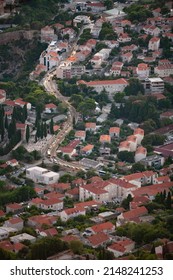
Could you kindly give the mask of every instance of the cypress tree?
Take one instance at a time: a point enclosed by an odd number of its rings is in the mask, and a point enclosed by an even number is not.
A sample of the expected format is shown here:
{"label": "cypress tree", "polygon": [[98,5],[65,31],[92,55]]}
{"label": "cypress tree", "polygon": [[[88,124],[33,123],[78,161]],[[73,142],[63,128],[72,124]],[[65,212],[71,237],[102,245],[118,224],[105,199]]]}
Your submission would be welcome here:
{"label": "cypress tree", "polygon": [[47,135],[47,126],[45,121],[44,126],[44,136],[46,139]]}
{"label": "cypress tree", "polygon": [[169,190],[166,200],[166,208],[171,209],[172,200],[171,199],[171,193]]}
{"label": "cypress tree", "polygon": [[8,123],[8,119],[6,114],[5,119],[5,129],[8,129],[8,125],[9,127]]}
{"label": "cypress tree", "polygon": [[26,133],[26,142],[28,143],[29,142],[30,134],[30,130],[28,125],[27,124]]}
{"label": "cypress tree", "polygon": [[27,105],[25,104],[23,108],[23,115],[25,120],[26,120],[28,115],[27,114]]}
{"label": "cypress tree", "polygon": [[54,128],[53,130],[54,123],[53,122],[53,118],[51,118],[50,127],[50,134],[54,134]]}
{"label": "cypress tree", "polygon": [[44,131],[43,122],[41,122],[40,131],[40,135],[41,139],[43,139]]}

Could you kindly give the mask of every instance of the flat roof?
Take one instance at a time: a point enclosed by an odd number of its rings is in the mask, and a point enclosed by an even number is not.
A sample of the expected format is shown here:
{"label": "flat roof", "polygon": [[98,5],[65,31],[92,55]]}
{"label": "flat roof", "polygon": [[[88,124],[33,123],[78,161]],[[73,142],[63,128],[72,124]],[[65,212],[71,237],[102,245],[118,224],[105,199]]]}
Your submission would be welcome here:
{"label": "flat roof", "polygon": [[28,168],[25,170],[33,171],[31,170],[43,171],[47,171],[47,169],[37,166],[35,166],[33,167]]}

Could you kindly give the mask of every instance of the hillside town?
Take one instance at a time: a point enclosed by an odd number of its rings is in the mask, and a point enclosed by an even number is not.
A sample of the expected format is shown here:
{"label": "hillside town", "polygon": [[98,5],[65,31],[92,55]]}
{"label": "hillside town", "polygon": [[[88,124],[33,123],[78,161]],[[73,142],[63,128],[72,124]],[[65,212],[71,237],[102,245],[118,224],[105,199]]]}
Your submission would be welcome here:
{"label": "hillside town", "polygon": [[[2,63],[0,79],[0,259],[76,259],[85,260],[89,259],[124,260],[173,260],[173,83],[173,5],[172,1],[84,1],[54,1],[58,13],[43,25],[35,20],[32,25],[32,39],[25,38],[29,33],[17,34],[13,41],[13,50],[20,52],[19,35],[22,41],[38,40],[39,51],[37,59],[33,56],[33,68],[22,67],[28,76],[24,83],[21,76],[14,78],[5,65],[2,54],[0,59]],[[23,1],[5,1],[0,1],[0,40],[7,40],[9,32],[18,32],[20,26],[28,32],[27,23],[23,24],[22,12],[29,10],[29,4],[24,3],[24,11],[21,7]],[[14,26],[6,27],[9,16],[14,18]],[[9,61],[4,49],[4,43],[0,43],[5,59]],[[23,48],[23,61],[32,61],[26,59]],[[18,71],[22,65],[17,65]]]}

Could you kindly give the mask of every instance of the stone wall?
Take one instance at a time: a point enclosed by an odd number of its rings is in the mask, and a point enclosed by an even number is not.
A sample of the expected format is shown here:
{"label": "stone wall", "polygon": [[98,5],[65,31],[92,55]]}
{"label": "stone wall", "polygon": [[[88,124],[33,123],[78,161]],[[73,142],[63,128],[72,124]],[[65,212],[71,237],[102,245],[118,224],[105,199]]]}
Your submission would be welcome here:
{"label": "stone wall", "polygon": [[16,31],[1,33],[0,36],[0,45],[6,44],[12,41],[25,39],[32,40],[34,36],[35,37],[38,37],[40,34],[41,33],[35,30],[18,30],[20,31]]}

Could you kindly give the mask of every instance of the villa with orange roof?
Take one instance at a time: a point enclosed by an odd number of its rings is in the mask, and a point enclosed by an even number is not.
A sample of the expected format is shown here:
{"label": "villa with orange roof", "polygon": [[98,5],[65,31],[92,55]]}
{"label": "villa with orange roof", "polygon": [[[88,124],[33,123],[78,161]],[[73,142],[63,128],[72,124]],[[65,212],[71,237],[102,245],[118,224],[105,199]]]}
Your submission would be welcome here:
{"label": "villa with orange roof", "polygon": [[130,144],[130,151],[132,152],[136,151],[137,145],[137,137],[135,135],[131,135],[127,137],[127,140]]}
{"label": "villa with orange roof", "polygon": [[121,226],[126,223],[129,222],[140,222],[139,216],[140,217],[148,214],[148,211],[146,207],[144,206],[140,206],[142,207],[138,207],[134,209],[130,210],[126,212],[120,213],[122,214],[118,215],[116,225],[117,227]]}
{"label": "villa with orange roof", "polygon": [[96,123],[88,122],[86,123],[85,124],[85,131],[95,132],[96,130]]}
{"label": "villa with orange roof", "polygon": [[83,207],[76,207],[72,208],[64,209],[64,210],[60,212],[60,217],[63,222],[64,222],[72,218],[76,217],[80,215],[85,215],[86,213],[86,209]]}
{"label": "villa with orange roof", "polygon": [[144,136],[144,130],[140,128],[136,128],[133,133],[133,135],[135,135],[137,139],[137,144],[140,145],[142,140],[143,140]]}
{"label": "villa with orange roof", "polygon": [[110,239],[109,235],[106,234],[102,232],[100,232],[96,234],[88,237],[87,239],[88,241],[88,246],[89,244],[92,248],[96,248],[100,246],[105,246],[110,240]]}
{"label": "villa with orange roof", "polygon": [[100,143],[104,144],[107,143],[111,143],[111,139],[110,135],[100,135],[100,140],[99,138]]}
{"label": "villa with orange roof", "polygon": [[147,154],[147,149],[142,146],[140,146],[136,149],[135,156],[135,162],[137,162],[145,158],[146,158]]}
{"label": "villa with orange roof", "polygon": [[125,240],[121,240],[113,243],[109,246],[108,245],[107,250],[113,253],[116,258],[124,255],[125,254],[130,253],[135,247],[135,242],[133,240],[129,239],[123,239]]}
{"label": "villa with orange roof", "polygon": [[110,127],[109,132],[109,134],[111,138],[118,137],[120,136],[120,127]]}
{"label": "villa with orange roof", "polygon": [[115,225],[110,222],[105,222],[103,223],[94,225],[91,227],[87,229],[91,230],[93,234],[99,233],[100,232],[109,233],[113,233],[115,230]]}
{"label": "villa with orange roof", "polygon": [[80,141],[85,141],[86,135],[86,131],[80,130],[78,131],[76,131],[75,134],[75,139],[82,140]]}
{"label": "villa with orange roof", "polygon": [[152,37],[149,42],[148,47],[148,49],[154,51],[158,51],[160,46],[160,38],[158,37]]}
{"label": "villa with orange roof", "polygon": [[127,141],[123,141],[121,142],[120,143],[118,149],[119,152],[123,151],[127,151],[130,152],[130,143]]}
{"label": "villa with orange roof", "polygon": [[136,69],[136,72],[139,78],[146,78],[148,77],[150,73],[150,69],[148,65],[145,63],[139,63]]}
{"label": "villa with orange roof", "polygon": [[92,153],[94,146],[95,145],[89,144],[87,145],[82,148],[81,148],[80,152],[82,153],[80,154],[87,155],[88,155]]}
{"label": "villa with orange roof", "polygon": [[49,43],[57,38],[57,36],[56,36],[53,28],[49,26],[46,26],[42,28],[41,31],[41,42],[44,42]]}

